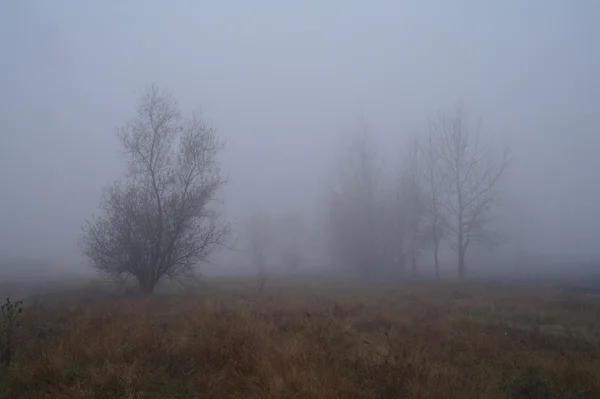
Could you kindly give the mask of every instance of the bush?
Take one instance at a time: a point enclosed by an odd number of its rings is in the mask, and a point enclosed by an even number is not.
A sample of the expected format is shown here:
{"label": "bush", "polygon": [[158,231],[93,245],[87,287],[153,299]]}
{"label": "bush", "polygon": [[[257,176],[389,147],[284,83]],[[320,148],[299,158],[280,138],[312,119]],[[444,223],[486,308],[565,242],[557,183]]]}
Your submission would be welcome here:
{"label": "bush", "polygon": [[9,367],[13,358],[14,358],[16,342],[15,341],[16,330],[20,325],[19,320],[19,316],[22,312],[22,301],[11,302],[10,298],[6,297],[6,303],[0,307],[0,363],[2,366]]}

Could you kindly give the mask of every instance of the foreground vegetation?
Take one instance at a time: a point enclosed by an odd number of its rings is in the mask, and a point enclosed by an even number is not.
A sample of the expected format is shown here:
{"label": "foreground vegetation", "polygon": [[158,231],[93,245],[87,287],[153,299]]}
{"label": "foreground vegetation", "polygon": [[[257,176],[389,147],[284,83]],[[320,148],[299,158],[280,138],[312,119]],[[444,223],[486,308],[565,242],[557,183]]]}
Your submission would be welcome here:
{"label": "foreground vegetation", "polygon": [[96,286],[27,303],[18,332],[18,346],[13,364],[0,375],[0,398],[380,398],[401,397],[424,398],[600,398],[600,298],[582,293],[565,293],[552,288],[506,286],[435,284],[408,286],[368,286],[322,281],[270,282],[260,295],[253,281],[227,279],[213,282],[200,292],[188,292],[151,297],[127,298],[112,296]]}

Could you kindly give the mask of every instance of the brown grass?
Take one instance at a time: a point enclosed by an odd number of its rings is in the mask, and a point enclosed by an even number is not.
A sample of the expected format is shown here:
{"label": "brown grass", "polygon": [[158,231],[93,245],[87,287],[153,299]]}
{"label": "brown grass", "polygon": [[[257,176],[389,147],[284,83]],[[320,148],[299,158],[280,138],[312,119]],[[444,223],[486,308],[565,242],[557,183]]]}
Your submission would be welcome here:
{"label": "brown grass", "polygon": [[562,293],[542,287],[498,287],[443,284],[412,286],[362,286],[331,282],[270,282],[263,294],[257,294],[254,284],[228,280],[213,282],[210,293],[130,299],[85,299],[73,295],[29,308],[24,314],[17,359],[11,368],[0,373],[0,398],[427,398],[600,398],[600,301],[598,297]]}

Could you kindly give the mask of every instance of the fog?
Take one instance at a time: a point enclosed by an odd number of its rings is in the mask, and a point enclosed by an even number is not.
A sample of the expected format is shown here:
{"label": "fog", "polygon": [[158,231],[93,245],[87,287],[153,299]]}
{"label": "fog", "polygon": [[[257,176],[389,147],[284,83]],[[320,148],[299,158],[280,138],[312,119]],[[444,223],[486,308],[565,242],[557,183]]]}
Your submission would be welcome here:
{"label": "fog", "polygon": [[[186,113],[200,108],[227,144],[222,154],[222,166],[229,179],[224,192],[226,219],[231,222],[235,234],[241,234],[246,219],[259,210],[275,215],[301,211],[309,228],[317,230],[320,206],[335,175],[336,161],[350,131],[363,122],[368,127],[387,170],[397,165],[409,137],[426,131],[428,118],[460,101],[497,147],[509,146],[512,160],[502,182],[502,222],[517,250],[552,256],[600,255],[600,211],[597,204],[600,193],[600,112],[600,49],[598,45],[600,5],[590,1],[507,1],[499,2],[454,1],[388,2],[273,2],[139,2],[11,1],[0,5],[0,179],[2,190],[0,213],[0,259],[48,259],[74,269],[83,267],[77,241],[83,222],[96,213],[103,187],[122,174],[125,168],[114,129],[134,117],[137,102],[146,85],[154,83],[170,90]],[[220,255],[222,265],[229,259]]]}

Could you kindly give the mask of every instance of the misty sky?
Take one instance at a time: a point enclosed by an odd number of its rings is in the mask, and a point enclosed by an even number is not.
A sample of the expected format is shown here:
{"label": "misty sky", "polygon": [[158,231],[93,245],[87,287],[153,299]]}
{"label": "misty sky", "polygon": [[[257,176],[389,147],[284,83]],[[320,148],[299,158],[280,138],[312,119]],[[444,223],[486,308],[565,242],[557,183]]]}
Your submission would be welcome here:
{"label": "misty sky", "polygon": [[367,120],[390,167],[407,137],[425,128],[427,117],[461,99],[474,118],[482,117],[484,131],[494,136],[496,145],[509,145],[514,159],[510,172],[509,218],[524,244],[535,250],[550,252],[600,252],[600,156],[600,4],[596,1],[314,1],[298,2],[264,1],[141,1],[117,2],[12,0],[0,6],[0,258],[16,256],[72,258],[82,222],[96,211],[102,188],[121,173],[122,165],[114,129],[130,119],[143,86],[154,82],[171,90],[186,112],[200,108],[228,142],[222,163],[231,180],[225,194],[229,218],[240,217],[259,207],[275,210],[312,209],[321,197],[341,134],[362,119]]}

